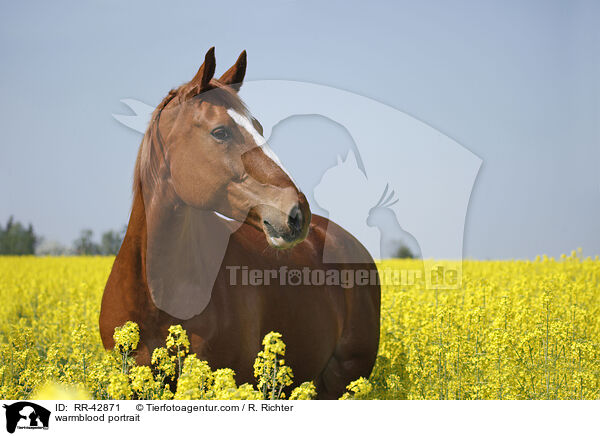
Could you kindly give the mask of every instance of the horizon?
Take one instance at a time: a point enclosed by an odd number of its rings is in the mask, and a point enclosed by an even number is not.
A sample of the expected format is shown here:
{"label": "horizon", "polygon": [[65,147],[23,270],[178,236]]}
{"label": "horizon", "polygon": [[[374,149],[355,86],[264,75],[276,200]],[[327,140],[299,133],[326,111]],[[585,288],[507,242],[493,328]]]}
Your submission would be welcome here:
{"label": "horizon", "polygon": [[[83,229],[93,229],[96,241],[104,231],[121,229],[129,220],[133,168],[141,136],[115,121],[111,115],[129,112],[120,101],[129,97],[155,106],[173,88],[194,76],[208,47],[216,46],[218,75],[231,65],[244,48],[248,53],[247,80],[286,79],[329,86],[373,99],[425,123],[482,160],[471,194],[464,224],[463,259],[533,259],[544,254],[556,258],[582,246],[584,257],[600,255],[600,181],[597,174],[600,161],[600,50],[600,4],[592,1],[550,1],[514,2],[511,6],[464,1],[451,5],[436,0],[419,4],[378,2],[375,7],[362,4],[260,1],[251,5],[236,3],[226,22],[215,19],[197,21],[197,16],[219,16],[218,5],[197,5],[183,13],[178,6],[140,3],[76,4],[34,2],[37,13],[32,15],[30,3],[2,5],[0,49],[5,66],[0,73],[0,86],[7,103],[2,108],[3,143],[0,152],[0,223],[3,227],[10,215],[49,240],[71,245]],[[275,126],[269,142],[286,166],[304,169],[297,177],[312,181],[320,176],[310,171],[314,161],[313,151],[326,144],[331,150],[351,150],[356,146],[345,128],[320,117],[294,117]],[[179,20],[172,33],[158,37],[156,31],[167,19]],[[446,252],[442,243],[431,251]],[[414,188],[426,192],[423,183]]]}

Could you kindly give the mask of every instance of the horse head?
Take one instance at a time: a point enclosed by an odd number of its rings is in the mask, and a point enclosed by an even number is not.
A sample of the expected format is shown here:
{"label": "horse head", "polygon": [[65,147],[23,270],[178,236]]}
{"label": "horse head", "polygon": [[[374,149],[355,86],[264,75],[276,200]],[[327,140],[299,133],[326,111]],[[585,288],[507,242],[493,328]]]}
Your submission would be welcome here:
{"label": "horse head", "polygon": [[250,113],[238,95],[246,71],[246,51],[242,52],[235,64],[218,79],[214,79],[215,67],[214,47],[206,53],[204,62],[192,80],[172,91],[155,110],[138,159],[139,176],[146,195],[153,196],[159,179],[171,198],[195,209],[213,211],[232,220],[249,224],[264,233],[269,245],[282,249],[291,248],[306,237],[311,219],[311,212],[307,201],[262,136],[262,126]]}

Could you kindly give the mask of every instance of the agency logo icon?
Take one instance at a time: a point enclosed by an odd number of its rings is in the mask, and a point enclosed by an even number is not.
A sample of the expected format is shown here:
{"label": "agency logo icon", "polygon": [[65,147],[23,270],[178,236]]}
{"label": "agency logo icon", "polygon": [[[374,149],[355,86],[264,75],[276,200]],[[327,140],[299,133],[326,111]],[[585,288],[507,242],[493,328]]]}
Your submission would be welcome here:
{"label": "agency logo icon", "polygon": [[32,402],[23,401],[4,406],[6,415],[6,429],[10,434],[14,433],[16,429],[48,429],[50,416],[51,412],[45,408]]}

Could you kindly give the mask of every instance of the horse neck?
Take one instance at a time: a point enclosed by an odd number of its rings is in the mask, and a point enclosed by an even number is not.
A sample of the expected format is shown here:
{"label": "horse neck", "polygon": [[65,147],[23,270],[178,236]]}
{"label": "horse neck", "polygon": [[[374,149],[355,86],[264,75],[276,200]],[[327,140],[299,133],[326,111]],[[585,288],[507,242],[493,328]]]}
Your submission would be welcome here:
{"label": "horse neck", "polygon": [[141,278],[155,306],[170,315],[180,319],[188,319],[202,312],[210,300],[211,293],[227,249],[232,230],[229,224],[221,219],[210,210],[201,210],[188,206],[170,194],[168,183],[163,183],[144,196],[141,189],[136,193],[127,236],[123,246],[139,260]]}
{"label": "horse neck", "polygon": [[117,257],[121,261],[126,261],[131,265],[135,265],[130,271],[135,271],[136,275],[140,275],[139,279],[145,282],[146,272],[145,270],[146,266],[147,228],[146,215],[143,196],[140,189],[136,189],[134,194],[131,213],[126,233],[120,250]]}
{"label": "horse neck", "polygon": [[144,195],[141,185],[135,192],[130,220],[124,243],[127,251],[134,253],[136,257],[140,259],[144,276],[146,277],[147,257],[149,249],[156,255],[158,250],[163,258],[175,260],[181,253],[194,254],[200,253],[205,257],[218,257],[224,254],[230,235],[242,224],[234,222],[230,223],[219,218],[211,211],[205,211],[193,208],[181,202],[174,194],[171,186],[163,181],[157,184],[151,192]]}
{"label": "horse neck", "polygon": [[[172,201],[166,201],[164,194],[161,198],[145,196],[141,181],[134,191],[131,213],[126,234],[124,238],[123,243],[118,255],[119,259],[135,266],[132,270],[142,282],[147,283],[147,265],[146,261],[149,238],[155,235],[168,232],[170,230],[167,226],[176,227],[182,224],[181,220],[176,221],[175,207]],[[156,218],[152,220],[153,230],[149,232],[148,220],[149,212]],[[146,206],[147,202],[151,206]]]}

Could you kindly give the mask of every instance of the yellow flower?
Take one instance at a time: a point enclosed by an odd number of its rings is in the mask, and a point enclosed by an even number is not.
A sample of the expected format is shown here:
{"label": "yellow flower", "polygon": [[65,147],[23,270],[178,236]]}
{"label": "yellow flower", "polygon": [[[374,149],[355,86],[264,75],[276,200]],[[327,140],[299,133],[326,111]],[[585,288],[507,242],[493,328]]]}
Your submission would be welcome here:
{"label": "yellow flower", "polygon": [[110,376],[109,383],[107,390],[109,396],[113,399],[118,400],[127,399],[131,399],[132,395],[132,391],[129,382],[128,376],[122,373],[115,373]]}
{"label": "yellow flower", "polygon": [[151,369],[146,366],[136,366],[131,369],[129,373],[131,387],[132,391],[136,394],[138,399],[152,399],[152,394],[160,388],[160,384],[154,380]]}
{"label": "yellow flower", "polygon": [[293,380],[293,372],[285,363],[283,357],[285,354],[285,345],[282,339],[282,335],[276,332],[270,332],[264,338],[262,342],[264,349],[259,352],[254,364],[254,375],[257,380],[257,385],[258,389],[262,394],[264,399],[281,399],[285,397],[284,389],[292,384]]}
{"label": "yellow flower", "polygon": [[[458,289],[428,289],[423,279],[402,283],[389,280],[382,285],[380,342],[376,364],[368,380],[352,383],[345,398],[414,399],[597,399],[600,364],[600,258],[584,258],[579,249],[557,260],[545,256],[533,261],[463,261],[462,280]],[[236,387],[233,372],[225,368],[214,371],[194,355],[185,366],[191,346],[182,326],[172,326],[166,338],[167,346],[154,350],[151,369],[137,366],[133,357],[139,342],[139,329],[135,323],[127,323],[115,332],[116,350],[105,351],[98,333],[97,321],[102,293],[114,259],[109,257],[5,257],[0,257],[0,338],[0,398],[28,399],[46,392],[45,397],[71,395],[61,390],[71,388],[87,392],[94,399],[126,398],[173,399],[170,382],[177,380],[177,398],[230,399],[283,398],[289,391],[293,374],[285,362],[286,347],[280,334],[272,332],[265,336],[262,349],[254,363],[256,388],[248,384]],[[377,266],[382,270],[423,272],[422,260],[382,260]],[[289,395],[294,399],[308,397],[307,384],[302,384]]]}
{"label": "yellow flower", "polygon": [[155,369],[161,373],[162,373],[165,378],[168,377],[174,380],[175,372],[175,365],[170,357],[167,349],[163,347],[159,347],[154,350],[152,355],[151,362]]}
{"label": "yellow flower", "polygon": [[115,347],[121,352],[127,352],[132,351],[136,349],[139,342],[139,328],[137,324],[131,321],[127,321],[122,327],[116,327],[113,337],[115,342]]}
{"label": "yellow flower", "polygon": [[293,390],[290,396],[290,400],[310,400],[316,397],[316,390],[313,382],[304,382]]}
{"label": "yellow flower", "polygon": [[354,400],[362,399],[366,399],[372,390],[372,386],[369,381],[362,377],[350,383],[347,387],[348,392],[344,394],[341,398],[343,400],[356,399]]}
{"label": "yellow flower", "polygon": [[174,398],[179,399],[193,400],[200,399],[206,399],[211,396],[210,388],[212,387],[213,377],[212,371],[207,362],[198,360],[195,354],[191,354],[186,357],[183,363],[181,374],[178,379],[176,392]]}
{"label": "yellow flower", "polygon": [[46,382],[37,389],[32,396],[32,399],[37,400],[88,400],[92,399],[91,395],[84,387],[76,385],[70,385],[54,382]]}
{"label": "yellow flower", "polygon": [[187,334],[181,325],[170,326],[166,342],[167,348],[175,353],[178,357],[184,357],[189,351],[190,343],[188,339]]}

